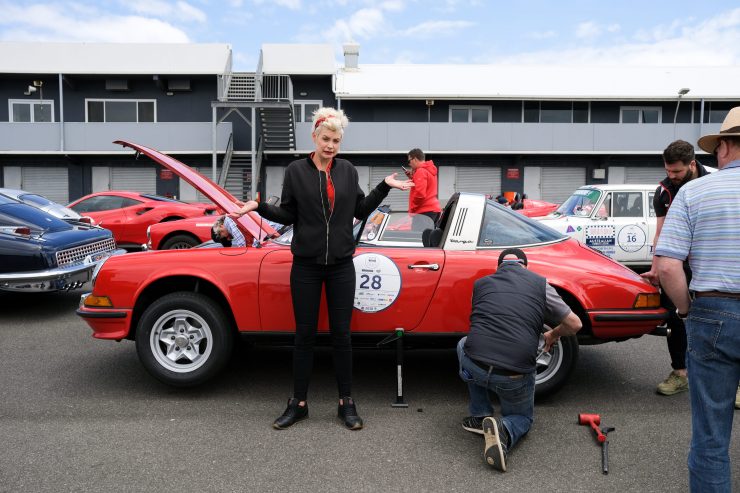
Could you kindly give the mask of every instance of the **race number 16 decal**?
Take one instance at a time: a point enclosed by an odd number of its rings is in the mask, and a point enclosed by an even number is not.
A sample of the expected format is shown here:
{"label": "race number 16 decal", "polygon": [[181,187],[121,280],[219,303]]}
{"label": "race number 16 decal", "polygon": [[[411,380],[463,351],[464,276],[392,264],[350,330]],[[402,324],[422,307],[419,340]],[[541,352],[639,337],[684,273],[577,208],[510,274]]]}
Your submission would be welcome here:
{"label": "race number 16 decal", "polygon": [[391,259],[382,255],[370,253],[364,253],[353,258],[356,275],[356,281],[354,303],[354,308],[367,313],[377,312],[387,308],[397,299],[401,285],[401,277],[399,269]]}

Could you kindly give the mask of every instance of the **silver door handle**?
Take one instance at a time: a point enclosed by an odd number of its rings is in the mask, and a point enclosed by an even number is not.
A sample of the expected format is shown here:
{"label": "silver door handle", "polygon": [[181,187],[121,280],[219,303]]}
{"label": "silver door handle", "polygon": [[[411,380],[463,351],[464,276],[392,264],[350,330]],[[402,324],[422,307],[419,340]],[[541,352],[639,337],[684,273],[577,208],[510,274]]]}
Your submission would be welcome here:
{"label": "silver door handle", "polygon": [[426,269],[436,271],[440,268],[438,264],[434,263],[432,264],[414,264],[408,265],[409,270],[410,269]]}

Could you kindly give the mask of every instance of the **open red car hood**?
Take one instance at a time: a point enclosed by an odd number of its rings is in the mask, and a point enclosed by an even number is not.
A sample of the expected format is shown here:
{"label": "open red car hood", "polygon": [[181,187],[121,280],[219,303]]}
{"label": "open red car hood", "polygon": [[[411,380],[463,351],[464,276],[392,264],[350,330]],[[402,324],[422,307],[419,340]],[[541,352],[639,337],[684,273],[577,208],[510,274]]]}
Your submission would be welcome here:
{"label": "open red car hood", "polygon": [[[237,211],[240,207],[236,205],[237,199],[232,194],[225,190],[208,178],[202,175],[187,165],[169,156],[147,147],[122,140],[118,140],[113,143],[131,148],[149,157],[174,173],[211,200],[228,214]],[[265,221],[261,221],[259,215],[253,212],[235,220],[247,233],[260,240],[278,233]]]}

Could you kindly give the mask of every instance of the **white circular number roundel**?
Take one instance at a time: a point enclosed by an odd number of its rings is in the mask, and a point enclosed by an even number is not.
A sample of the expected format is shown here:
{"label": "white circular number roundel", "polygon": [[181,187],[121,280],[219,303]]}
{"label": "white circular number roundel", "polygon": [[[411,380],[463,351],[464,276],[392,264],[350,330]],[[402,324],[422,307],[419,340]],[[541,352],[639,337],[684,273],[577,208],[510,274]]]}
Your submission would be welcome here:
{"label": "white circular number roundel", "polygon": [[644,247],[646,243],[646,235],[643,229],[636,225],[627,225],[620,230],[618,236],[618,246],[624,251],[628,253],[633,253],[638,251]]}
{"label": "white circular number roundel", "polygon": [[354,307],[362,312],[371,313],[381,311],[389,307],[397,299],[401,286],[401,277],[399,269],[391,259],[383,255],[371,253],[364,253],[353,258],[356,276]]}

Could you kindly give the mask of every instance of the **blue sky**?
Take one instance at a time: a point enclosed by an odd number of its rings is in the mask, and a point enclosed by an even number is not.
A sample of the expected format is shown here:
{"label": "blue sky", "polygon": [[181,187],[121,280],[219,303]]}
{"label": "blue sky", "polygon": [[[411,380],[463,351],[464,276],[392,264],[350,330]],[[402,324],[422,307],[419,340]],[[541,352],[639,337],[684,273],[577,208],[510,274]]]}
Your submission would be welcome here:
{"label": "blue sky", "polygon": [[735,0],[646,0],[602,1],[588,0],[491,0],[383,0],[129,0],[24,2],[0,0],[0,41],[141,42],[164,42],[229,43],[234,51],[234,70],[255,70],[261,43],[332,43],[340,61],[342,43],[350,40],[360,44],[360,63],[552,63],[662,65],[738,65],[740,61],[740,4]]}

